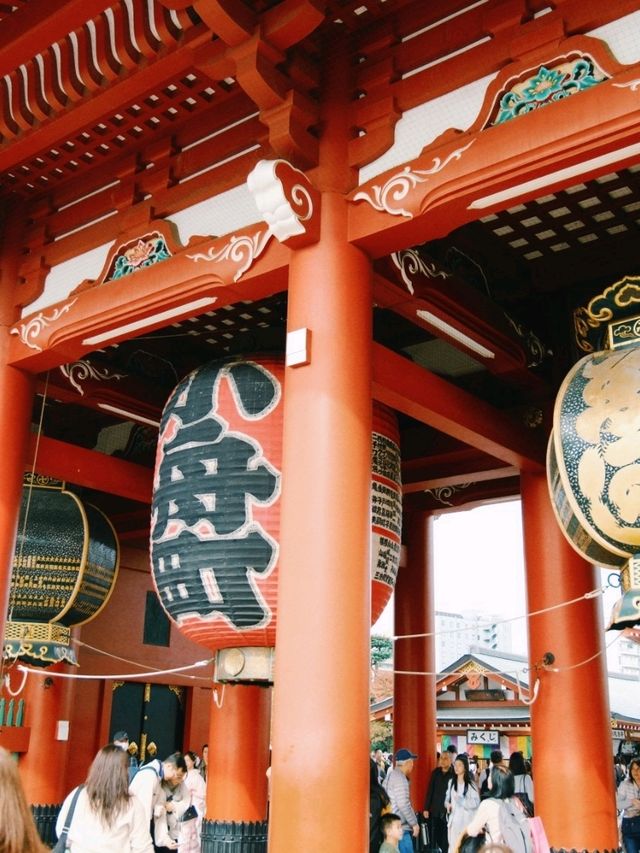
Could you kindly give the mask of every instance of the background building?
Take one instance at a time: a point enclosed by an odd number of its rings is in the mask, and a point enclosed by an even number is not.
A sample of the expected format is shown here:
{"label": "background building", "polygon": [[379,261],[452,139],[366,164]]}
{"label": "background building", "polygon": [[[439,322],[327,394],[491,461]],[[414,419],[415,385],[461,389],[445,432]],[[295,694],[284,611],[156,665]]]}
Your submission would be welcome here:
{"label": "background building", "polygon": [[512,652],[512,640],[511,623],[505,621],[506,617],[501,615],[482,613],[478,611],[466,611],[459,613],[436,611],[436,664],[439,671],[446,667],[452,662],[468,652],[471,646],[475,646],[507,652]]}

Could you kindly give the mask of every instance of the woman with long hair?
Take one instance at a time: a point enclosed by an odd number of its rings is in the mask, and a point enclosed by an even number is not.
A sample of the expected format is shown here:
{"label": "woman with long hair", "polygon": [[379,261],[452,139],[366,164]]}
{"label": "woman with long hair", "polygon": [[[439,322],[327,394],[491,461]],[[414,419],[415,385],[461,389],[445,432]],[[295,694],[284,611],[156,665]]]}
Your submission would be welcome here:
{"label": "woman with long hair", "polygon": [[449,782],[445,799],[445,808],[449,815],[448,822],[448,832],[449,850],[456,850],[456,846],[463,831],[469,822],[473,814],[480,804],[480,796],[476,785],[470,772],[468,756],[464,753],[457,756],[454,762],[455,779]]}
{"label": "woman with long hair", "polygon": [[501,803],[514,797],[514,778],[512,773],[501,766],[497,765],[491,768],[488,783],[489,792],[487,798],[483,799],[475,814],[471,819],[466,829],[466,835],[471,838],[475,838],[486,835],[486,840],[498,844],[504,844],[505,840],[501,834],[499,816]]}
{"label": "woman with long hair", "polygon": [[[98,752],[90,768],[85,784],[80,788],[67,837],[67,849],[75,853],[154,853],[151,837],[143,806],[128,790],[128,754],[118,747],[110,743]],[[60,836],[73,799],[78,787],[68,795],[63,804],[56,825],[56,833]]]}
{"label": "woman with long hair", "polygon": [[626,853],[639,853],[640,849],[640,760],[635,758],[630,761],[628,768],[628,777],[621,782],[617,790],[617,808],[622,811],[621,833]]}
{"label": "woman with long hair", "polygon": [[39,838],[34,820],[23,790],[16,762],[5,749],[0,748],[0,853],[45,853],[45,848]]}
{"label": "woman with long hair", "polygon": [[509,759],[509,770],[513,774],[515,787],[514,794],[521,802],[528,816],[531,817],[534,815],[534,793],[533,782],[531,776],[527,771],[526,764],[522,752],[517,751],[512,753]]}

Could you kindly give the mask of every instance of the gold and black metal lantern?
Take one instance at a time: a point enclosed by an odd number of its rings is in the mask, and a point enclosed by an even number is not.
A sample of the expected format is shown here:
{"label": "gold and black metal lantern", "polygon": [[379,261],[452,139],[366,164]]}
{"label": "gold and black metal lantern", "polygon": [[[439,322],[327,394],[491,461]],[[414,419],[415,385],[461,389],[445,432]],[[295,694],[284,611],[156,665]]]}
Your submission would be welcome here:
{"label": "gold and black metal lantern", "polygon": [[4,657],[10,659],[18,659],[44,666],[61,661],[77,663],[70,641],[70,629],[93,619],[107,603],[116,580],[119,560],[119,547],[115,531],[106,516],[95,506],[84,503],[60,481],[28,475],[25,479],[10,591],[8,618],[4,642]]}
{"label": "gold and black metal lantern", "polygon": [[[576,311],[576,342],[585,355],[569,372],[557,395],[548,458],[548,477],[552,501],[558,522],[573,547],[594,564],[620,569],[623,595],[613,610],[610,627],[621,629],[640,623],[640,316],[629,316],[630,309],[640,298],[639,278],[626,277],[608,288],[585,308]],[[607,344],[610,349],[594,350],[594,346]]]}

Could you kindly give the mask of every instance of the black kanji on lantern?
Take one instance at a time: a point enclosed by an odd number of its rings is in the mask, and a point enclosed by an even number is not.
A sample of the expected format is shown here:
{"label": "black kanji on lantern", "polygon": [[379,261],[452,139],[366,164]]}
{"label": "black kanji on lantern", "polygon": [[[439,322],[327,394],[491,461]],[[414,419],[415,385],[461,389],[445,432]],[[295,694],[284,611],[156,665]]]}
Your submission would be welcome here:
{"label": "black kanji on lantern", "polygon": [[200,369],[177,387],[165,410],[161,426],[160,448],[153,505],[152,556],[155,579],[165,607],[174,618],[191,615],[210,617],[218,613],[239,629],[255,628],[269,615],[253,581],[255,575],[265,575],[274,565],[276,544],[252,518],[251,508],[254,503],[265,504],[276,498],[279,488],[279,475],[264,458],[261,446],[252,437],[236,431],[230,432],[224,419],[216,415],[218,389],[223,376],[227,379],[237,410],[246,420],[255,420],[268,414],[280,399],[280,385],[264,368],[251,362],[225,364],[217,362]]}

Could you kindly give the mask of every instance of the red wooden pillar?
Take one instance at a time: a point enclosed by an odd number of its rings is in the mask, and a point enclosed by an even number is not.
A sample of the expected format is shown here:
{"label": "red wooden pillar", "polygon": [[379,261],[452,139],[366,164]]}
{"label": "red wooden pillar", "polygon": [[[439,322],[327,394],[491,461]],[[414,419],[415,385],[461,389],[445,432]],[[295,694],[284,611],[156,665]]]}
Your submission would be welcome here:
{"label": "red wooden pillar", "polygon": [[311,329],[310,364],[286,370],[285,385],[278,626],[274,688],[272,786],[269,835],[270,853],[289,850],[325,851],[329,840],[340,835],[340,849],[361,851],[366,847],[368,813],[370,568],[371,372],[371,276],[369,260],[346,242],[346,203],[341,195],[326,192],[322,199],[321,240],[316,244],[293,253],[290,270],[288,330]]}
{"label": "red wooden pillar", "polygon": [[[558,672],[540,672],[539,696],[531,707],[532,748],[536,813],[542,817],[551,848],[599,851],[618,849],[618,843],[606,666],[600,597],[596,597],[532,617],[529,621],[530,661],[536,665],[548,651],[553,654]],[[595,569],[575,552],[567,542],[554,517],[544,474],[522,473],[522,501],[528,601],[528,611],[538,611],[581,596],[600,586]],[[578,795],[579,779],[588,780],[588,796]],[[587,754],[598,758],[588,761],[588,769],[581,767],[581,755]],[[574,664],[587,661],[583,666],[571,668]]]}
{"label": "red wooden pillar", "polygon": [[222,689],[217,687],[218,705],[212,702],[209,735],[209,759],[207,767],[207,794],[206,819],[216,821],[257,822],[266,820],[268,780],[266,773],[269,763],[271,689],[249,685],[227,685]]}
{"label": "red wooden pillar", "polygon": [[[19,768],[28,802],[35,805],[55,804],[61,803],[69,790],[66,775],[70,732],[67,728],[69,723],[73,688],[73,680],[52,676],[30,674],[23,694],[25,699],[25,725],[31,729],[29,749],[20,759]],[[67,672],[71,669],[65,664],[56,664],[48,668],[48,672]]]}
{"label": "red wooden pillar", "polygon": [[[0,456],[0,492],[2,496],[0,503],[0,636],[4,636],[5,621],[7,614],[10,582],[22,493],[23,475],[29,466],[27,457],[34,387],[32,377],[6,364],[6,353],[8,345],[8,333],[5,325],[0,331],[0,395],[5,404],[0,407],[0,441],[4,451]],[[5,313],[2,325],[8,322]]]}
{"label": "red wooden pillar", "polygon": [[399,570],[394,599],[395,619],[395,633],[398,637],[415,634],[432,634],[408,639],[396,639],[394,658],[394,750],[406,747],[419,754],[411,776],[411,792],[413,804],[417,811],[422,809],[428,778],[436,763],[437,740],[436,701],[436,675],[402,675],[401,672],[422,672],[435,673],[435,639],[433,635],[435,620],[433,580],[433,519],[428,513],[410,513],[404,520],[404,534],[407,547],[407,565]]}
{"label": "red wooden pillar", "polygon": [[4,223],[5,229],[0,250],[0,393],[3,404],[0,408],[0,440],[3,451],[0,455],[0,493],[2,497],[0,504],[0,640],[4,635],[12,565],[22,493],[22,485],[25,468],[30,468],[27,457],[34,392],[34,381],[32,377],[8,365],[7,356],[10,338],[8,328],[16,319],[16,308],[14,304],[14,284],[17,279],[17,250],[21,244],[15,232],[21,218],[7,215]]}

